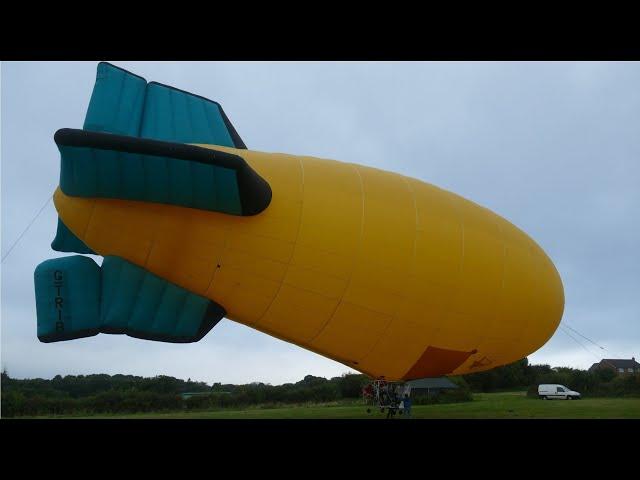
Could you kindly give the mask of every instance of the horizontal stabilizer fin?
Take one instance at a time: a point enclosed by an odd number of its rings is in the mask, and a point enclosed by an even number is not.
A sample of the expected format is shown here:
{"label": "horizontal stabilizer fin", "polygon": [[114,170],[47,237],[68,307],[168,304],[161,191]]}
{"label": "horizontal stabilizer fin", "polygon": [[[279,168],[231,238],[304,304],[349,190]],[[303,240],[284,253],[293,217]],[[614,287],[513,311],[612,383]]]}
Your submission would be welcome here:
{"label": "horizontal stabilizer fin", "polygon": [[112,198],[160,203],[244,216],[257,214],[266,209],[271,200],[271,187],[240,156],[220,151],[189,145],[133,137],[71,129],[61,129],[56,132],[55,140],[61,153],[60,189],[67,195],[82,197]]}
{"label": "horizontal stabilizer fin", "polygon": [[203,97],[156,82],[147,83],[144,78],[105,62],[98,63],[96,81],[87,112],[83,129],[90,131],[110,133],[182,143],[195,143],[217,145],[246,149],[245,145],[219,104]]}
{"label": "horizontal stabilizer fin", "polygon": [[63,252],[69,252],[85,254],[95,254],[97,253],[90,248],[81,240],[64,224],[60,218],[58,218],[57,230],[56,235],[51,245],[53,250]]}
{"label": "horizontal stabilizer fin", "polygon": [[122,334],[143,339],[175,343],[196,342],[206,335],[225,314],[225,310],[213,301],[190,292],[118,257],[106,256],[101,268],[89,257],[73,256],[45,261],[37,267],[34,275],[38,329],[38,338],[46,343],[91,336],[101,333]]}

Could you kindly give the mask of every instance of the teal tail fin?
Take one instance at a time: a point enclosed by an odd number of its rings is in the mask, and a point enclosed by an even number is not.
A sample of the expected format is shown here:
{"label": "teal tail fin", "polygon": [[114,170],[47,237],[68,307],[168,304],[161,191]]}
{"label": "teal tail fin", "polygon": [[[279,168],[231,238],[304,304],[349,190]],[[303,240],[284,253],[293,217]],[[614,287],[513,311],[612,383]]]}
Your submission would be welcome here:
{"label": "teal tail fin", "polygon": [[245,145],[226,115],[219,103],[194,94],[155,82],[146,83],[146,79],[106,62],[98,63],[96,81],[86,116],[83,130],[110,133],[181,143],[203,143],[245,149]]}
{"label": "teal tail fin", "polygon": [[267,208],[273,196],[269,184],[238,155],[196,146],[135,137],[70,129],[59,129],[54,137],[61,154],[60,188],[66,195],[83,197],[123,199],[167,204],[244,216],[255,215]]}
{"label": "teal tail fin", "polygon": [[122,334],[137,338],[174,343],[186,343],[200,341],[223,317],[226,311],[215,302],[190,292],[118,257],[106,256],[101,268],[90,257],[72,256],[48,260],[38,265],[34,275],[37,317],[37,334],[40,341],[47,343],[92,336],[99,333]]}
{"label": "teal tail fin", "polygon": [[72,252],[84,254],[91,254],[95,255],[96,253],[81,240],[64,224],[60,218],[58,218],[57,230],[56,235],[51,245],[53,250],[63,252]]}

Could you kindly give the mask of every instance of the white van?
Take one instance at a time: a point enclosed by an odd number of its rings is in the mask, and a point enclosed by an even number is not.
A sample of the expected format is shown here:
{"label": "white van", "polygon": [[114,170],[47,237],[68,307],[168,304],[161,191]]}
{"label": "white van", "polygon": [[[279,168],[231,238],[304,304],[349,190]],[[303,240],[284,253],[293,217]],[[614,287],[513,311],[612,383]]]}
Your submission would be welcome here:
{"label": "white van", "polygon": [[541,384],[538,388],[538,394],[540,398],[545,399],[567,399],[565,400],[580,399],[581,395],[579,392],[573,391],[566,387],[562,385],[556,384]]}

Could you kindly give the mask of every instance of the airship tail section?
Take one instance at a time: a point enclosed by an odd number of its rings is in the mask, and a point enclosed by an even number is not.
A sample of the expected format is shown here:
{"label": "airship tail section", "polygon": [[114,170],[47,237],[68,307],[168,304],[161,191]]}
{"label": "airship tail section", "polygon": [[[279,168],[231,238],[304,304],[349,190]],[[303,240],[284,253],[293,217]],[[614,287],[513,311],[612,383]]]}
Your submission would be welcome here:
{"label": "airship tail section", "polygon": [[56,235],[51,245],[51,248],[56,251],[71,253],[90,254],[96,255],[96,252],[91,249],[66,226],[59,217],[58,220]]}
{"label": "airship tail section", "polygon": [[136,338],[175,343],[188,343],[198,341],[211,330],[226,313],[217,303],[188,291],[118,257],[106,256],[101,268],[89,257],[74,256],[44,261],[37,267],[34,275],[38,326],[38,338],[45,343],[56,342],[97,335],[98,333],[123,334]]}
{"label": "airship tail section", "polygon": [[97,69],[96,80],[85,119],[83,129],[89,131],[102,132],[182,143],[192,143],[209,144],[245,149],[245,145],[226,115],[220,104],[206,98],[156,82],[147,82],[144,78],[106,62],[99,62]]}
{"label": "airship tail section", "polygon": [[[242,149],[246,146],[219,103],[194,94],[155,82],[147,82],[143,77],[106,62],[100,62],[97,67],[96,79],[83,126],[83,131],[104,133],[178,143],[191,143],[210,144]],[[184,197],[178,203],[199,208],[217,207],[226,213],[241,214],[238,199],[232,198],[235,179],[226,182],[219,180],[216,186],[218,190],[226,188],[227,194],[211,194],[212,187],[206,183],[212,172],[203,166],[188,166],[189,172],[194,174],[193,194],[186,188],[182,188],[178,196]],[[51,246],[55,251],[89,254],[95,253],[79,239],[59,219],[56,236]],[[141,179],[139,161],[132,164],[126,176]],[[103,172],[114,166],[104,163],[94,167]],[[187,175],[184,170],[187,165],[182,165],[183,174],[174,178],[174,185]],[[162,189],[162,182],[156,182],[150,189]],[[209,190],[205,193],[198,189],[198,184]],[[218,171],[218,177],[224,177],[226,172]],[[162,177],[155,166],[155,177]],[[93,156],[105,157],[109,154],[96,155],[92,152]],[[268,186],[263,186],[259,191],[268,190]],[[255,196],[263,195],[259,192],[249,194]],[[228,178],[233,175],[226,171]],[[185,200],[185,195],[193,198]],[[157,196],[163,197],[164,191]]]}
{"label": "airship tail section", "polygon": [[166,204],[243,216],[257,214],[266,209],[271,200],[271,189],[268,183],[259,175],[239,155],[192,145],[127,136],[72,129],[61,129],[56,132],[54,138],[61,155],[60,189],[67,195],[90,198],[109,198],[150,202]]}

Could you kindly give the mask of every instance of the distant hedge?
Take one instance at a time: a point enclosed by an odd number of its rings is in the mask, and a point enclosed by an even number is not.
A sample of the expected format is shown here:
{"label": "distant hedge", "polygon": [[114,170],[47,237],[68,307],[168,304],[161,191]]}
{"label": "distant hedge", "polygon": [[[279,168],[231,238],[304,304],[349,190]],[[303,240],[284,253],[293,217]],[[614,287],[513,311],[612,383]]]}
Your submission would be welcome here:
{"label": "distant hedge", "polygon": [[468,387],[461,387],[454,390],[445,390],[436,395],[426,396],[419,396],[413,399],[413,405],[419,405],[439,404],[448,403],[455,403],[472,401],[473,397],[472,393]]}
{"label": "distant hedge", "polygon": [[[368,376],[348,374],[328,380],[321,377],[307,376],[299,382],[275,386],[262,383],[238,385],[214,383],[211,387],[203,382],[186,381],[166,376],[147,378],[124,375],[57,376],[50,380],[40,379],[13,379],[4,371],[2,377],[2,417],[80,414],[111,414],[171,411],[183,409],[191,410],[236,407],[267,404],[320,403],[360,397],[363,386],[369,381]],[[207,393],[183,399],[182,393]]]}
{"label": "distant hedge", "polygon": [[[258,405],[266,406],[311,403],[321,403],[360,398],[362,389],[370,380],[367,376],[359,374],[347,374],[329,379],[309,375],[299,382],[274,386],[262,383],[240,385],[186,381],[167,376],[158,376],[150,378],[127,375],[104,375],[57,376],[52,379],[14,379],[2,371],[2,417],[83,414],[110,414],[229,408],[234,408]],[[619,377],[611,370],[602,370],[594,373],[582,370],[567,368],[552,369],[549,365],[529,365],[527,359],[488,371],[449,378],[461,388],[442,392],[436,396],[414,399],[414,404],[446,403],[472,400],[472,392],[486,392],[527,389],[530,396],[537,395],[537,385],[544,383],[558,383],[578,391],[584,396],[640,396],[640,375]],[[183,400],[181,393],[206,393]]]}

